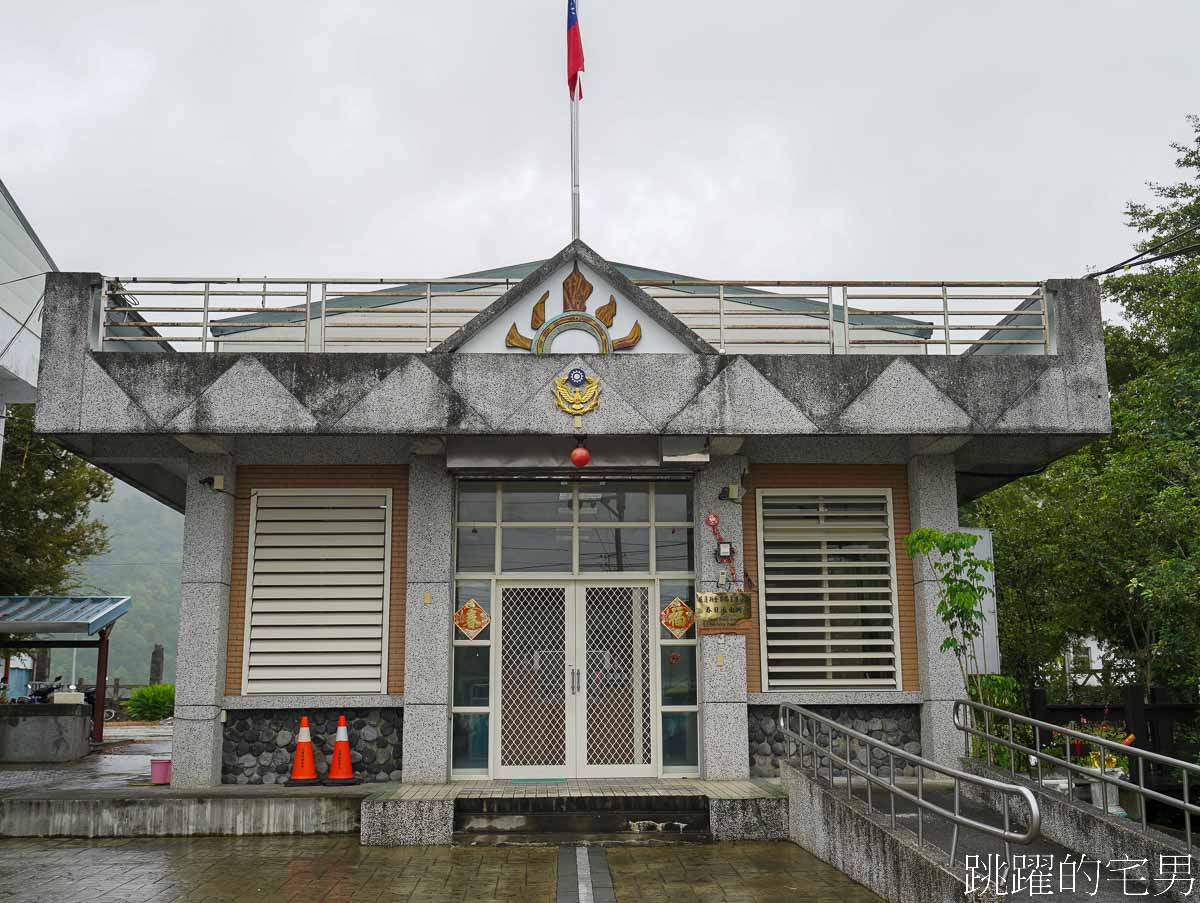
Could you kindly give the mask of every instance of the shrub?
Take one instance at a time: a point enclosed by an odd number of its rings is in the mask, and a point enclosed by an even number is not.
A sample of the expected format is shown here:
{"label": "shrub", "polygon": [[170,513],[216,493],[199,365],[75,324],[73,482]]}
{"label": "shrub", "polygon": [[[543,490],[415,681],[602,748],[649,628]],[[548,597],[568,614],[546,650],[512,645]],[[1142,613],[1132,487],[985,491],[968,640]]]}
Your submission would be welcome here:
{"label": "shrub", "polygon": [[175,688],[173,684],[155,684],[135,689],[131,694],[126,707],[133,719],[140,721],[157,721],[173,715],[175,697]]}

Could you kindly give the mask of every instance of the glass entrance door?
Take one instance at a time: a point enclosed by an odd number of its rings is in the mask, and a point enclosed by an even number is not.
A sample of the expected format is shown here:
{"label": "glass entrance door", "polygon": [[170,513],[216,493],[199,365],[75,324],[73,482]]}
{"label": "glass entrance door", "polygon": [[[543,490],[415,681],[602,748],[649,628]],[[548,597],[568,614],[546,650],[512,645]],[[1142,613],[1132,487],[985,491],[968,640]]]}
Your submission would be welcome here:
{"label": "glass entrance door", "polygon": [[548,585],[500,585],[498,679],[499,699],[497,778],[654,776],[657,772],[655,749],[655,698],[654,687],[652,583],[573,583]]}
{"label": "glass entrance door", "polygon": [[573,588],[569,584],[521,586],[500,586],[498,764],[497,777],[570,777],[575,714],[568,701],[575,682],[574,659]]}
{"label": "glass entrance door", "polygon": [[575,588],[576,608],[581,615],[577,629],[577,659],[580,671],[575,684],[575,704],[578,714],[580,742],[576,751],[576,773],[583,777],[628,776],[653,776],[656,772],[654,749],[651,638],[651,585],[578,584]]}

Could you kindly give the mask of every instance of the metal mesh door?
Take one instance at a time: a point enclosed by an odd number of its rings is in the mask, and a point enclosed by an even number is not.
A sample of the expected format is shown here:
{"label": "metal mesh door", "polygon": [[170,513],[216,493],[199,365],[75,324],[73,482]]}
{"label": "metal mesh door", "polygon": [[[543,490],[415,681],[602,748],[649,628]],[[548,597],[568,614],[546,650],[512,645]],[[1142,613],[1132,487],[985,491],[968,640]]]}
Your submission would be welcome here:
{"label": "metal mesh door", "polygon": [[501,734],[499,751],[501,768],[518,767],[562,767],[566,765],[567,710],[566,705],[566,589],[562,587],[504,587],[501,591],[501,655],[500,684]]}
{"label": "metal mesh door", "polygon": [[585,588],[585,663],[583,683],[586,688],[586,766],[649,766],[652,762],[652,730],[649,590],[643,587],[594,586]]}

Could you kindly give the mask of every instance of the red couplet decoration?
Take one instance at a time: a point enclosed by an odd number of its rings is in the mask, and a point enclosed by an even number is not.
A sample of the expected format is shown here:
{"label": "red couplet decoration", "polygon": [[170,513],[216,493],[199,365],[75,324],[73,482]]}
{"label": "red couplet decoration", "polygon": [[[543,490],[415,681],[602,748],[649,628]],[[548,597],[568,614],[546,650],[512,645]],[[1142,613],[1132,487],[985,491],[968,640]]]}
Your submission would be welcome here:
{"label": "red couplet decoration", "polygon": [[587,448],[581,445],[572,450],[570,454],[570,459],[572,464],[577,467],[583,467],[588,465],[590,461],[590,453]]}

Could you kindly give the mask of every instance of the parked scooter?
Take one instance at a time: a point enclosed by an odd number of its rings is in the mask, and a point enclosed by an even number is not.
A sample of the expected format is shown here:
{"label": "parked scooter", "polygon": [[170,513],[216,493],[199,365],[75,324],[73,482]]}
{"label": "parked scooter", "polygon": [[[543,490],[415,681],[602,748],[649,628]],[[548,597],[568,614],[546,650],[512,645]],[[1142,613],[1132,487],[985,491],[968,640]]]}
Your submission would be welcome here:
{"label": "parked scooter", "polygon": [[31,691],[28,698],[30,704],[40,704],[49,702],[54,692],[58,691],[63,689],[62,680],[62,675],[58,675],[44,686]]}
{"label": "parked scooter", "polygon": [[[43,686],[32,690],[25,696],[10,701],[16,704],[49,704],[54,693],[64,689],[62,675],[58,675],[54,679]],[[94,686],[83,690],[84,702],[89,710],[94,710],[96,689]],[[117,713],[116,709],[104,708],[103,717],[106,722],[115,720]]]}

